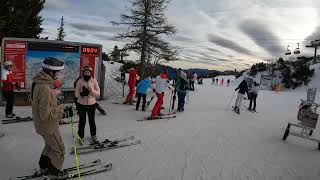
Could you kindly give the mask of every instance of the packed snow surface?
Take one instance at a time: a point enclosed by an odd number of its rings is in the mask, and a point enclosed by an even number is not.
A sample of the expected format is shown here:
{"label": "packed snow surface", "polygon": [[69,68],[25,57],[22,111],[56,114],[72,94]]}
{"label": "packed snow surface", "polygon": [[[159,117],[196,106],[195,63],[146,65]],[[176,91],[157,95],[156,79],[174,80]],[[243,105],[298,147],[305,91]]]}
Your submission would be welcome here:
{"label": "packed snow surface", "polygon": [[[317,148],[317,143],[296,137],[290,135],[285,142],[281,140],[288,121],[297,122],[296,117],[300,98],[306,99],[306,91],[290,91],[277,93],[269,91],[261,91],[257,100],[257,113],[252,113],[243,109],[239,115],[231,111],[236,95],[233,87],[212,86],[211,79],[206,79],[203,85],[196,85],[196,90],[189,93],[185,107],[185,112],[176,114],[178,118],[138,122],[137,120],[149,115],[152,107],[148,107],[148,112],[135,111],[135,106],[120,105],[111,103],[115,101],[121,102],[123,100],[109,95],[107,100],[99,102],[101,106],[107,110],[108,115],[104,116],[96,112],[97,133],[100,140],[107,138],[117,138],[132,135],[141,140],[143,144],[83,155],[79,155],[79,161],[84,162],[99,158],[104,162],[113,162],[113,169],[108,172],[86,177],[82,179],[111,180],[320,180],[320,152]],[[2,125],[5,136],[0,139],[0,179],[6,180],[10,177],[31,174],[38,165],[38,161],[44,144],[42,138],[36,134],[32,121],[16,124]],[[63,125],[60,129],[66,148],[65,168],[75,164],[74,156],[68,153],[72,145],[72,134],[69,126]],[[20,116],[31,115],[31,107],[15,107],[14,112]],[[163,111],[168,111],[171,95],[168,90]],[[313,136],[320,139],[319,123]],[[1,107],[1,117],[4,118],[4,108]],[[88,122],[86,128],[86,135],[89,136]],[[319,94],[315,100],[319,103]],[[248,102],[244,105],[248,107]],[[78,119],[77,115],[74,119]]]}

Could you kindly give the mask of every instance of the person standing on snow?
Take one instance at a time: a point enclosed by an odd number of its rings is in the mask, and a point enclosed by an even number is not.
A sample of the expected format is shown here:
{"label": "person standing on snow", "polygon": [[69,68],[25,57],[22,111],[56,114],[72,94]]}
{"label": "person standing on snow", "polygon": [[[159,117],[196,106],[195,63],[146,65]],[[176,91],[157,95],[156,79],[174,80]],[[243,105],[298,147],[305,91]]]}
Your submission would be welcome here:
{"label": "person standing on snow", "polygon": [[194,84],[197,79],[197,74],[194,72],[193,72],[190,79],[190,90],[194,91]]}
{"label": "person standing on snow", "polygon": [[91,143],[93,144],[98,143],[96,135],[96,125],[95,121],[96,99],[100,94],[100,89],[98,83],[96,79],[92,78],[93,72],[92,68],[89,66],[84,66],[82,69],[82,78],[78,80],[77,85],[76,83],[75,95],[77,99],[79,112],[78,110],[79,117],[78,134],[79,136],[82,140],[83,142],[85,131],[86,117],[88,113],[88,116],[90,129],[91,139]]}
{"label": "person standing on snow", "polygon": [[142,111],[145,111],[146,102],[147,92],[148,88],[151,88],[151,81],[149,77],[146,77],[146,78],[138,83],[137,88],[137,95],[138,97],[136,105],[136,110],[138,110],[140,105],[141,97],[143,100],[142,107]]}
{"label": "person standing on snow", "polygon": [[157,98],[158,98],[156,102],[152,111],[151,118],[156,118],[161,115],[160,111],[163,104],[164,97],[164,93],[167,87],[168,88],[172,90],[173,90],[173,88],[167,80],[167,74],[166,72],[162,72],[161,74],[156,77],[155,82],[156,85],[155,90]]}
{"label": "person standing on snow", "polygon": [[223,86],[224,84],[224,79],[222,77],[220,86]]}
{"label": "person standing on snow", "polygon": [[4,64],[4,68],[2,69],[1,76],[2,84],[3,82],[2,91],[6,101],[6,108],[5,110],[6,118],[14,118],[15,114],[13,113],[14,97],[14,88],[20,89],[17,83],[15,82],[14,81],[14,77],[12,72],[12,68],[13,64],[12,61],[5,61]]}
{"label": "person standing on snow", "polygon": [[188,90],[188,86],[187,75],[185,72],[181,71],[180,74],[179,79],[178,77],[176,85],[175,89],[176,93],[177,91],[178,99],[178,109],[177,109],[179,112],[184,111],[184,106],[185,102],[186,92]]}
{"label": "person standing on snow", "polygon": [[[259,83],[254,82],[254,87],[253,85],[252,91],[250,95],[250,102],[248,110],[251,111],[251,110],[255,112],[256,112],[256,101],[259,90],[260,90]],[[252,101],[253,103],[253,109],[252,106]]]}
{"label": "person standing on snow", "polygon": [[36,132],[44,138],[45,145],[40,157],[39,164],[41,173],[42,173],[51,179],[65,178],[67,176],[66,172],[62,171],[61,172],[64,161],[65,147],[60,134],[59,129],[59,123],[61,119],[73,116],[73,112],[72,108],[63,109],[63,104],[58,99],[58,95],[59,91],[54,86],[55,81],[57,78],[58,74],[64,67],[64,63],[56,58],[48,57],[43,61],[42,66],[42,71],[38,72],[33,78],[31,93],[32,107],[32,115]]}
{"label": "person standing on snow", "polygon": [[129,89],[129,94],[128,94],[125,102],[122,103],[124,104],[132,104],[132,100],[135,93],[135,87],[137,79],[137,71],[134,66],[130,70],[128,83]]}
{"label": "person standing on snow", "polygon": [[239,89],[237,97],[235,102],[234,109],[237,113],[240,113],[240,111],[243,99],[244,99],[245,93],[249,94],[248,93],[248,88],[247,83],[244,79],[235,90],[236,92]]}
{"label": "person standing on snow", "polygon": [[218,86],[218,77],[216,80],[216,84],[214,85]]}
{"label": "person standing on snow", "polygon": [[227,87],[229,87],[230,83],[230,79],[228,79],[227,82]]}

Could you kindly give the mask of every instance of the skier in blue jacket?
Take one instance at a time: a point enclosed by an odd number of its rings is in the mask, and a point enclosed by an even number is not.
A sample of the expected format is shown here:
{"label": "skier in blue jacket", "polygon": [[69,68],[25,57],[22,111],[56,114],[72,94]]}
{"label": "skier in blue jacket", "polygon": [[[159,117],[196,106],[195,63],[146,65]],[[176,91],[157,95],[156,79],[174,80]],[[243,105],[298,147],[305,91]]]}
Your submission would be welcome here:
{"label": "skier in blue jacket", "polygon": [[146,100],[147,92],[148,88],[151,88],[151,81],[149,77],[146,77],[146,78],[139,82],[137,86],[137,93],[138,99],[136,105],[136,110],[138,110],[140,105],[141,97],[143,98],[142,109],[143,112],[145,110]]}

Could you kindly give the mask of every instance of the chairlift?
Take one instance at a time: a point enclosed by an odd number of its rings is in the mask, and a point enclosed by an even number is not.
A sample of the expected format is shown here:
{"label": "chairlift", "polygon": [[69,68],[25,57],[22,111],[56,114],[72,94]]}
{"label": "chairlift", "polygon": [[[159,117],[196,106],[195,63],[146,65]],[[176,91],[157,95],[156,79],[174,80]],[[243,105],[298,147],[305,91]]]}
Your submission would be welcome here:
{"label": "chairlift", "polygon": [[289,49],[289,44],[287,47],[286,53],[285,51],[285,55],[291,55],[291,51]]}
{"label": "chairlift", "polygon": [[294,51],[294,54],[300,54],[299,43],[298,44],[297,42],[298,46]]}

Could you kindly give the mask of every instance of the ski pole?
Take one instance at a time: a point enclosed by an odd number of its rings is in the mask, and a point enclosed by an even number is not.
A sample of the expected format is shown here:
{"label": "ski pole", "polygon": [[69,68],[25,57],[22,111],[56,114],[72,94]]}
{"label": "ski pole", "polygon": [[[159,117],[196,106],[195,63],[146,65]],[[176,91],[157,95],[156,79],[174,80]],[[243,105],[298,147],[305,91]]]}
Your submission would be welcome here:
{"label": "ski pole", "polygon": [[231,103],[233,99],[236,92],[234,92],[227,106],[226,111],[228,110]]}
{"label": "ski pole", "polygon": [[[75,130],[73,122],[72,115],[70,118],[72,128],[73,138],[73,146],[75,157],[76,164],[78,175],[78,179],[81,180],[81,174],[80,170],[78,157],[76,145],[76,141],[75,134],[79,135],[75,132]],[[82,138],[79,138],[83,144],[84,144],[81,139]]]}
{"label": "ski pole", "polygon": [[169,111],[169,115],[171,112],[171,108],[173,95],[173,91],[172,91],[170,100]]}

